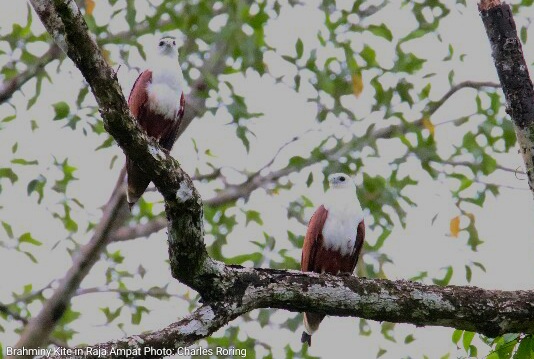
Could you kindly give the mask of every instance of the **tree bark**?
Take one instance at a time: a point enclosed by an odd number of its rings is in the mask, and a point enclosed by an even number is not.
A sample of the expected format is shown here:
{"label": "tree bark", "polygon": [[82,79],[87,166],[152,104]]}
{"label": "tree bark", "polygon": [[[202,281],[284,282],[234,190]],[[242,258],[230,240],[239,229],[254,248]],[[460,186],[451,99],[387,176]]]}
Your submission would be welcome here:
{"label": "tree bark", "polygon": [[524,58],[521,43],[518,37],[516,27],[510,6],[502,3],[498,0],[482,0],[479,4],[480,13],[491,45],[494,62],[507,103],[507,112],[513,121],[522,157],[524,161],[530,189],[534,194],[534,89],[529,74],[528,67]]}
{"label": "tree bark", "polygon": [[[346,276],[341,277],[279,270],[235,267],[227,267],[228,274],[222,278],[229,284],[224,299],[205,304],[190,315],[164,329],[94,345],[90,347],[95,353],[107,353],[104,357],[127,358],[126,355],[111,354],[113,349],[141,349],[140,354],[128,358],[146,358],[145,348],[164,349],[172,353],[179,347],[189,346],[199,339],[206,337],[242,314],[258,308],[276,308],[294,311],[312,311],[328,315],[360,317],[373,320],[400,323],[409,323],[419,326],[435,325],[451,327],[480,333],[492,337],[508,333],[534,333],[534,291],[512,291],[484,290],[479,288],[451,286],[443,287],[407,281],[376,280]],[[52,358],[71,358],[61,354]],[[90,355],[85,358],[97,358],[97,355]]]}

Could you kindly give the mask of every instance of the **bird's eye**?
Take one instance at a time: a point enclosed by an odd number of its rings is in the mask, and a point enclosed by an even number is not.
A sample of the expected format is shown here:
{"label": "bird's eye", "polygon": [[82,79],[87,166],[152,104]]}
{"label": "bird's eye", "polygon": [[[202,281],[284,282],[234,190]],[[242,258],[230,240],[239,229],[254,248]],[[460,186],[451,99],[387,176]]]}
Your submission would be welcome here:
{"label": "bird's eye", "polygon": [[159,44],[159,46],[163,46],[164,45],[164,41],[160,41]]}
{"label": "bird's eye", "polygon": [[173,45],[176,45],[176,43],[177,42],[173,41]]}
{"label": "bird's eye", "polygon": [[345,181],[345,177],[340,177],[340,181],[343,182]]}

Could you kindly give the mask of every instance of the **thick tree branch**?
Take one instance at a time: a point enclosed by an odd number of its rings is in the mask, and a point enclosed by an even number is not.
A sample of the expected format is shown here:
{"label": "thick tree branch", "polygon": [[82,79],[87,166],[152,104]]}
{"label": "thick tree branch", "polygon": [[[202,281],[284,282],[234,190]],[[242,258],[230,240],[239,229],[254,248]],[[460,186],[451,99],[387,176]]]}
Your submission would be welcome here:
{"label": "thick tree branch", "polygon": [[521,154],[525,163],[525,167],[530,189],[534,194],[534,89],[529,74],[528,68],[523,55],[521,43],[517,35],[516,27],[510,6],[497,0],[482,0],[479,4],[480,13],[491,45],[494,62],[507,103],[507,111],[514,123]]}
{"label": "thick tree branch", "polygon": [[161,358],[171,355],[176,352],[177,348],[183,348],[191,345],[200,339],[208,336],[234,319],[243,313],[242,308],[205,305],[179,321],[170,325],[162,330],[150,332],[104,343],[85,348],[81,348],[82,355],[73,355],[74,351],[48,357],[56,359],[91,358],[112,358],[116,359],[139,358]]}
{"label": "thick tree branch", "polygon": [[[206,337],[238,316],[257,308],[278,308],[297,312],[312,311],[329,315],[359,317],[380,321],[413,324],[417,326],[434,325],[451,327],[480,333],[492,337],[511,332],[534,333],[534,291],[511,291],[485,290],[474,287],[460,287],[454,286],[442,287],[406,281],[375,280],[348,276],[340,277],[290,271],[233,267],[228,269],[230,278],[236,278],[224,299],[213,304],[202,306],[192,314],[162,330],[137,335],[119,340],[90,346],[94,350],[106,350],[107,357],[126,358],[125,355],[109,355],[113,349],[135,349],[140,353],[129,358],[144,358],[150,349],[165,349],[168,356],[178,348],[190,345],[199,339]],[[67,358],[67,356],[55,356],[52,358]]]}

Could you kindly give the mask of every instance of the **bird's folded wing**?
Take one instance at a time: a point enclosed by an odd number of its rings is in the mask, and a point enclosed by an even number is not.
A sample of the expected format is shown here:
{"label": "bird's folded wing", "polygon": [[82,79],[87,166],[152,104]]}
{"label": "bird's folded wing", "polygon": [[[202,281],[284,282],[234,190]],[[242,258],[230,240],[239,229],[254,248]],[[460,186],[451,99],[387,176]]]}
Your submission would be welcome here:
{"label": "bird's folded wing", "polygon": [[131,91],[129,96],[128,101],[129,108],[133,116],[138,119],[141,110],[144,106],[148,99],[147,87],[152,80],[152,72],[149,70],[145,70],[139,75],[134,84]]}
{"label": "bird's folded wing", "polygon": [[328,212],[322,204],[315,212],[310,220],[304,241],[301,260],[301,271],[312,271],[315,266],[315,262],[317,251],[319,244],[323,241],[322,236],[323,228],[328,215]]}

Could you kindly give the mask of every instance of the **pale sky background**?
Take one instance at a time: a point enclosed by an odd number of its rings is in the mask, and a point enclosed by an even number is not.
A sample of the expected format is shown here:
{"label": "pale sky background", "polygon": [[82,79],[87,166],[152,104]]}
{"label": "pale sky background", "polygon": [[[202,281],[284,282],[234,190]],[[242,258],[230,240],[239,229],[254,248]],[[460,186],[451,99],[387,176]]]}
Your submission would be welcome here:
{"label": "pale sky background", "polygon": [[[39,160],[39,165],[16,169],[20,181],[13,187],[4,180],[0,201],[0,220],[11,223],[16,236],[29,231],[44,244],[38,248],[28,247],[40,262],[35,265],[22,254],[0,248],[0,302],[12,302],[11,292],[20,292],[23,285],[32,282],[34,290],[63,275],[72,262],[64,249],[74,247],[70,241],[63,240],[65,233],[60,222],[51,220],[49,211],[61,211],[61,195],[47,192],[41,206],[36,206],[36,195],[26,196],[26,183],[41,173],[47,175],[49,183],[62,176],[54,167],[52,153],[61,162],[66,156],[77,169],[75,176],[80,180],[70,183],[68,193],[84,203],[85,209],[73,207],[72,217],[84,224],[88,217],[96,222],[101,216],[99,207],[105,203],[114,185],[123,160],[122,153],[117,146],[99,151],[93,151],[105,138],[84,137],[79,131],[63,128],[64,122],[53,122],[52,102],[66,101],[74,106],[81,75],[68,59],[61,65],[61,74],[55,75],[56,65],[47,67],[55,79],[53,87],[45,81],[40,99],[28,112],[24,103],[34,92],[33,80],[12,98],[12,102],[18,106],[17,120],[5,125],[0,134],[1,167],[10,166],[11,148],[15,142],[19,143],[17,157]],[[466,285],[463,265],[475,260],[486,265],[487,273],[474,270],[472,284],[489,289],[531,289],[534,284],[534,241],[534,203],[526,181],[517,179],[513,173],[498,171],[487,178],[487,182],[503,184],[521,189],[502,188],[500,197],[488,196],[483,209],[472,207],[483,244],[474,253],[467,247],[465,232],[458,238],[449,237],[449,220],[459,214],[449,194],[449,187],[456,187],[455,181],[430,181],[414,159],[411,174],[421,182],[407,193],[420,206],[408,209],[407,226],[404,231],[398,223],[382,250],[394,260],[384,268],[390,279],[405,279],[427,270],[431,276],[443,276],[442,268],[452,264],[456,269],[450,284]],[[223,108],[214,116],[208,114],[194,121],[174,147],[173,152],[187,172],[191,172],[197,167],[206,172],[204,150],[209,149],[218,156],[213,162],[224,167],[229,180],[237,182],[242,180],[231,168],[259,168],[269,161],[280,146],[295,136],[314,129],[283,151],[273,168],[283,167],[290,156],[307,154],[325,133],[339,133],[347,130],[343,125],[329,121],[319,124],[315,121],[316,107],[305,101],[310,89],[303,86],[300,94],[295,94],[284,85],[275,85],[273,79],[248,73],[230,77],[238,94],[245,94],[250,112],[265,112],[264,118],[251,120],[250,128],[256,135],[248,155],[235,137],[235,128],[226,125],[230,117]],[[314,337],[310,354],[325,358],[335,358],[342,354],[374,359],[379,348],[389,350],[382,358],[423,357],[438,358],[450,351],[452,358],[466,355],[451,342],[452,329],[436,327],[415,328],[411,325],[397,325],[395,332],[396,343],[383,339],[378,323],[370,322],[374,333],[369,337],[359,336],[358,318],[326,318]],[[440,27],[444,45],[436,49],[433,35],[406,45],[405,49],[430,59],[425,66],[443,72],[441,59],[447,55],[447,43],[454,42],[455,52],[468,54],[464,63],[453,62],[457,84],[463,80],[497,81],[488,43],[475,3],[471,1],[468,9],[453,10]],[[167,247],[164,231],[146,238],[108,246],[110,253],[120,248],[126,259],[120,268],[134,272],[141,262],[147,270],[146,278],[135,277],[127,281],[133,289],[169,284],[170,291],[179,294],[187,289],[171,278],[167,264]],[[290,194],[267,196],[264,191],[256,191],[244,208],[261,209],[265,229],[282,242],[288,229],[298,233],[304,229],[296,221],[286,219],[285,208],[287,201],[305,195],[319,205],[323,194],[321,167],[310,167],[316,180],[310,189],[305,184],[309,170],[290,176],[294,186]],[[277,45],[281,54],[292,54],[296,40],[301,37],[307,49],[315,44],[317,32],[323,19],[313,0],[305,9],[300,7],[286,13],[266,28],[266,42]],[[98,307],[121,305],[114,295],[92,294],[74,300],[74,309],[83,308],[83,319],[76,324],[77,334],[72,343],[94,343],[119,338],[125,334],[114,325],[105,327],[105,318]],[[129,310],[123,310],[121,316],[126,334],[131,335],[147,330],[160,329],[189,312],[186,304],[181,300],[157,301],[148,298],[145,305],[154,310],[144,318],[141,326],[131,326]],[[241,326],[241,336],[247,334],[273,346],[275,358],[282,357],[287,342],[297,351],[300,347],[300,328],[294,333],[248,323]],[[461,90],[432,117],[433,124],[474,113],[475,105],[469,90]],[[257,249],[248,241],[262,238],[262,226],[251,224],[233,231],[223,252],[228,257]],[[21,1],[0,0],[0,33],[5,35],[13,23],[25,23],[26,3]],[[370,174],[389,174],[388,162],[402,146],[379,140],[381,157],[366,161],[365,171]],[[461,140],[462,132],[453,126],[444,125],[436,128],[435,136],[441,153],[446,157]],[[387,23],[393,33],[404,32],[413,25],[409,17],[392,7],[373,18]],[[364,78],[364,91],[353,107],[357,117],[366,117],[374,92]],[[83,283],[83,288],[103,285],[106,262],[100,261]],[[272,53],[266,53],[265,60],[272,74],[276,76],[291,70]],[[515,169],[522,165],[521,157],[514,151],[497,157],[498,164]],[[138,73],[123,66],[118,75],[124,91],[129,91]],[[431,98],[438,99],[449,89],[446,76],[432,85]],[[364,133],[368,124],[376,122],[378,127],[386,126],[375,115],[349,128],[355,133]],[[15,326],[8,325],[0,340],[7,347],[19,337],[11,332]],[[378,52],[378,61],[386,67],[392,64],[393,53]],[[143,36],[139,39],[148,53],[157,36]],[[282,322],[294,313],[279,311],[272,317],[274,322]],[[133,52],[129,60],[133,66],[144,67],[144,61]],[[525,48],[528,65],[534,61],[531,40]],[[5,104],[0,106],[0,119],[12,113],[12,107]],[[200,193],[207,199],[213,195],[213,190],[199,184]],[[38,122],[40,129],[27,137],[32,119]],[[379,234],[369,230],[366,240],[373,244]],[[412,333],[416,340],[408,345],[402,344],[406,335]],[[81,232],[74,237],[84,244],[90,237]],[[475,129],[481,119],[473,117],[467,127]],[[481,358],[488,348],[476,340]],[[112,170],[108,168],[113,155],[120,156]],[[413,109],[413,119],[420,117],[421,105]],[[192,139],[196,139],[200,155],[194,153]],[[373,46],[387,48],[377,39],[370,42]],[[108,10],[98,2],[94,13]],[[35,15],[33,29],[43,29]],[[298,260],[301,254],[299,249],[289,252]],[[120,31],[126,25],[119,22],[112,27]],[[146,197],[159,201],[159,194],[151,193]],[[236,208],[237,220],[241,221],[245,216]],[[362,173],[356,173],[356,183],[362,183]],[[0,241],[8,242],[4,232],[0,230]],[[135,6],[141,9],[145,1],[137,0]],[[266,262],[270,256],[276,257],[277,253],[266,253]],[[35,315],[40,307],[35,306],[30,309]],[[372,258],[364,255],[363,260],[370,263]],[[0,64],[5,64],[5,56],[0,56]],[[438,213],[437,220],[431,225],[431,219]],[[87,115],[81,112],[82,125]],[[263,349],[257,345],[259,357]]]}

